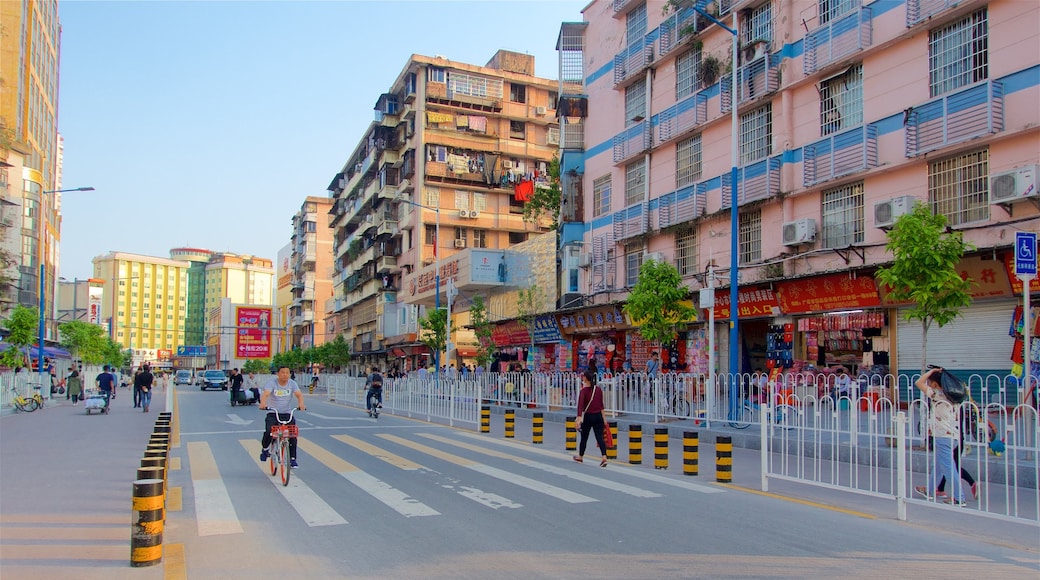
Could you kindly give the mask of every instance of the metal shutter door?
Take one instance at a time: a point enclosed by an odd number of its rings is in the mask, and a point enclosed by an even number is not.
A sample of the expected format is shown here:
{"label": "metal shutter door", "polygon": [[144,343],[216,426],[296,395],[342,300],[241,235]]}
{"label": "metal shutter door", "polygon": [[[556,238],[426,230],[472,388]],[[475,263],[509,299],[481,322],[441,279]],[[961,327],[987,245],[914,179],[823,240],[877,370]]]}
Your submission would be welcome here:
{"label": "metal shutter door", "polygon": [[[933,323],[928,334],[928,362],[958,370],[1010,370],[1010,357],[1013,341],[1008,335],[1012,314],[1017,303],[1014,299],[972,305],[965,309],[962,316],[941,328]],[[915,373],[921,369],[922,337],[920,320],[906,321],[901,310],[898,323],[899,372]]]}

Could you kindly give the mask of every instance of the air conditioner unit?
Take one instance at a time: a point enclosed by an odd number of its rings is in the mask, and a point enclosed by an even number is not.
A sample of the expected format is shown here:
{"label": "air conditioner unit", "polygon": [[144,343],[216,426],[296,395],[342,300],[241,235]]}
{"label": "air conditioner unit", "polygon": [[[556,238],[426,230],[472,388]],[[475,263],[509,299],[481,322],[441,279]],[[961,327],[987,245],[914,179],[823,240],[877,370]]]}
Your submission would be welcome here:
{"label": "air conditioner unit", "polygon": [[432,265],[435,261],[435,258],[431,257],[428,257],[423,260],[423,264],[426,266]]}
{"label": "air conditioner unit", "polygon": [[874,204],[874,221],[875,227],[884,229],[891,228],[895,223],[899,217],[912,211],[914,203],[918,200],[912,196],[901,196]]}
{"label": "air conditioner unit", "polygon": [[797,245],[811,242],[815,239],[816,231],[816,223],[814,219],[808,218],[804,218],[799,220],[783,224],[783,238],[782,243],[785,245]]}
{"label": "air conditioner unit", "polygon": [[459,210],[459,217],[462,218],[467,218],[469,214],[469,211],[465,209],[461,209],[463,210]]}
{"label": "air conditioner unit", "polygon": [[504,169],[512,169],[513,167],[513,161],[504,160],[501,162],[503,170]]}
{"label": "air conditioner unit", "polygon": [[465,248],[466,246],[466,240],[462,239],[458,239],[454,240],[454,247],[457,248]]}
{"label": "air conditioner unit", "polygon": [[1010,203],[1027,199],[1040,199],[1038,192],[1038,175],[1040,175],[1040,167],[1032,165],[1015,169],[1011,171],[996,174],[990,177],[989,200],[991,204]]}
{"label": "air conditioner unit", "polygon": [[659,263],[664,263],[665,260],[663,254],[659,252],[649,252],[644,254],[643,261],[646,262],[652,260]]}
{"label": "air conditioner unit", "polygon": [[543,116],[547,114],[547,108],[543,106],[539,106],[535,108],[535,110],[536,115]]}
{"label": "air conditioner unit", "polygon": [[479,218],[480,216],[480,212],[476,210],[473,210],[469,211],[469,218],[474,219]]}
{"label": "air conditioner unit", "polygon": [[591,266],[592,260],[592,254],[581,254],[579,260],[579,267],[586,268]]}

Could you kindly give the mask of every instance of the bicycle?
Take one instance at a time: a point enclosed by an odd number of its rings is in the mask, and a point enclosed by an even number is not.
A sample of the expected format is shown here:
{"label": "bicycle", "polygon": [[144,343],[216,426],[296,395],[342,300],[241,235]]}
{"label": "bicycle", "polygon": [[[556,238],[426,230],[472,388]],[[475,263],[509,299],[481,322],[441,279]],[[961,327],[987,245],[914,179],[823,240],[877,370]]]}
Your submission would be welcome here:
{"label": "bicycle", "polygon": [[[761,405],[748,399],[744,399],[741,405],[736,411],[736,416],[731,417],[729,423],[730,426],[737,429],[746,429],[752,424],[756,412],[761,412]],[[781,403],[774,406],[773,411],[773,423],[776,425],[785,429],[794,429],[798,420],[799,410],[795,407],[785,403]]]}
{"label": "bicycle", "polygon": [[369,388],[369,389],[366,395],[366,403],[370,397],[371,401],[371,406],[368,410],[369,416],[373,418],[379,418],[379,411],[382,407],[382,388],[377,389]]}
{"label": "bicycle", "polygon": [[272,476],[280,472],[283,486],[287,486],[289,482],[291,473],[289,443],[291,438],[298,437],[298,426],[290,423],[293,419],[294,413],[299,409],[295,408],[289,412],[289,418],[285,421],[281,420],[278,413],[274,412],[275,419],[279,424],[271,427],[272,442],[267,448],[270,471]]}
{"label": "bicycle", "polygon": [[32,412],[39,408],[39,404],[36,396],[32,397],[21,396],[13,386],[11,390],[14,395],[12,402],[13,406],[18,410],[24,412]]}
{"label": "bicycle", "polygon": [[689,417],[691,410],[690,404],[682,394],[678,392],[673,392],[666,396],[659,397],[658,409],[660,414],[664,415],[680,417]]}

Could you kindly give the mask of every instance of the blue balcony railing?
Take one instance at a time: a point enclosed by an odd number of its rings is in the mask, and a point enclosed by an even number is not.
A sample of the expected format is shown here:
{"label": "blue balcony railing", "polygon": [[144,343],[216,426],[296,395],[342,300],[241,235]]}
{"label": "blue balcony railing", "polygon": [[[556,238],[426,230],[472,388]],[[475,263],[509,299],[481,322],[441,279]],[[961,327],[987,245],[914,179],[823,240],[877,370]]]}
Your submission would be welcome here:
{"label": "blue balcony railing", "polygon": [[653,60],[653,43],[648,35],[633,42],[630,46],[617,54],[614,59],[614,84],[615,88],[644,72]]}
{"label": "blue balcony railing", "polygon": [[697,30],[699,18],[708,21],[699,15],[693,8],[687,7],[673,14],[663,21],[659,28],[658,51],[658,58],[663,57],[682,45],[691,38]]}
{"label": "blue balcony railing", "polygon": [[705,91],[701,91],[685,98],[658,115],[654,146],[658,145],[680,137],[706,122],[707,118],[707,104],[708,98]]}
{"label": "blue balcony railing", "polygon": [[[738,206],[754,201],[770,198],[778,194],[780,190],[781,157],[777,156],[738,168]],[[726,174],[721,177],[722,187],[722,207],[729,209],[732,197],[731,178]]]}
{"label": "blue balcony railing", "polygon": [[647,232],[648,228],[648,216],[649,218],[648,205],[645,201],[628,207],[612,214],[613,236],[614,240],[618,241],[638,236]]}
{"label": "blue balcony railing", "polygon": [[829,137],[804,147],[803,152],[803,186],[809,187],[860,171],[876,167],[878,163],[877,130],[876,125],[864,125]]}
{"label": "blue balcony railing", "polygon": [[613,138],[613,162],[620,163],[649,150],[651,143],[651,137],[650,124],[648,120],[643,120],[627,129]]}
{"label": "blue balcony railing", "polygon": [[[779,66],[781,59],[778,55],[768,53],[740,67],[737,72],[738,92],[738,106],[751,102],[763,96],[774,93],[779,87]],[[730,111],[732,100],[732,77],[728,74],[722,77],[720,93],[722,112],[725,113]]]}
{"label": "blue balcony railing", "polygon": [[990,80],[972,86],[912,108],[907,115],[906,128],[906,157],[910,158],[985,135],[999,132],[1004,129],[1004,91],[1002,83]]}
{"label": "blue balcony railing", "polygon": [[930,18],[943,11],[954,7],[962,3],[962,0],[906,0],[906,27],[911,27]]}
{"label": "blue balcony railing", "polygon": [[849,14],[830,22],[812,31],[805,37],[804,46],[803,72],[807,75],[815,72],[828,65],[839,61],[870,46],[872,41],[871,8],[861,7]]}
{"label": "blue balcony railing", "polygon": [[703,182],[684,187],[672,192],[662,195],[658,200],[656,228],[660,229],[690,221],[702,216],[706,207],[707,182]]}

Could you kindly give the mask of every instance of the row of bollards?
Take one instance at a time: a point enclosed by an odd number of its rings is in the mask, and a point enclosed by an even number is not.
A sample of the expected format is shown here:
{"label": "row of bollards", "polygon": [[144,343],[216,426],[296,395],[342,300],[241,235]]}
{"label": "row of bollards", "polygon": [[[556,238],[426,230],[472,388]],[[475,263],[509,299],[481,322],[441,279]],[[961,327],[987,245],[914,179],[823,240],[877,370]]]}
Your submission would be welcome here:
{"label": "row of bollards", "polygon": [[172,413],[164,412],[159,414],[133,483],[131,535],[131,567],[142,567],[156,565],[162,561],[162,539],[166,513],[165,507],[168,477],[168,464]]}
{"label": "row of bollards", "polygon": [[[728,436],[716,436],[716,481],[722,483],[730,483],[732,479],[732,439]],[[685,431],[683,435],[683,453],[682,474],[694,476],[699,475],[699,434],[695,431]],[[656,427],[653,434],[654,454],[654,469],[667,469],[669,464],[669,432],[667,428]],[[641,424],[632,424],[627,427],[629,444],[628,463],[635,465],[642,465],[643,434]],[[565,421],[565,451],[577,451],[578,433],[575,416],[566,416]],[[544,418],[542,412],[533,412],[532,417],[532,444],[542,444],[544,440]],[[515,412],[512,408],[504,411],[504,437],[510,439],[515,438]],[[616,421],[609,421],[608,425],[613,436],[614,445],[607,448],[607,459],[616,459],[618,455],[618,425]],[[490,406],[481,406],[480,433],[490,433],[491,411]]]}

